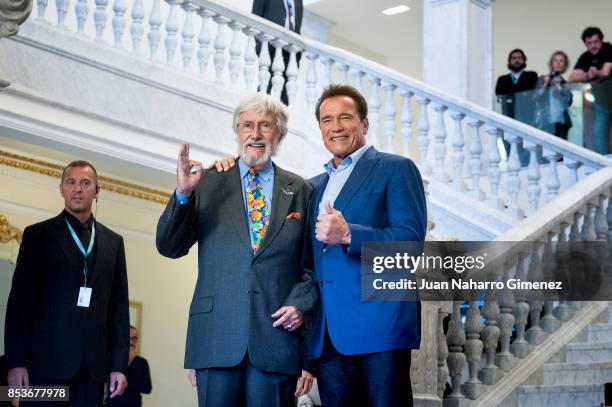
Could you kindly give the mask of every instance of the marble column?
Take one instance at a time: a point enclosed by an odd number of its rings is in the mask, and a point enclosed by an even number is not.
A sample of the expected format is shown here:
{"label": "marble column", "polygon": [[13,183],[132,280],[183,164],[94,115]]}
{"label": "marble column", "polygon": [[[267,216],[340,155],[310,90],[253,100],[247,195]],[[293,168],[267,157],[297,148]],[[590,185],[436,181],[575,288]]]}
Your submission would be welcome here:
{"label": "marble column", "polygon": [[[0,0],[0,40],[4,37],[8,37],[18,33],[19,27],[29,16],[32,10],[33,0]],[[7,87],[10,83],[4,80],[0,77],[0,90]]]}
{"label": "marble column", "polygon": [[423,65],[424,81],[458,97],[485,107],[491,107],[493,102],[492,93],[493,70],[492,65],[493,50],[492,9],[493,0],[424,0]]}

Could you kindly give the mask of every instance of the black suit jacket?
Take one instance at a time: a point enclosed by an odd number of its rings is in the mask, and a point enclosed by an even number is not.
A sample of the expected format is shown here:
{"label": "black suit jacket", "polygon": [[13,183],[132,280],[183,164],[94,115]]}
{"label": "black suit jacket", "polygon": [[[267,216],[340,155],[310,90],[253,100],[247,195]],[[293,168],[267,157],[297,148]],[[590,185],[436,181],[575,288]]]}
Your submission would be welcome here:
{"label": "black suit jacket", "polygon": [[[283,0],[254,0],[252,8],[252,13],[282,26],[285,26],[286,14],[286,8]],[[303,5],[302,0],[294,0],[295,8],[295,32],[299,34],[301,29],[303,13]]]}
{"label": "black suit jacket", "polygon": [[193,244],[198,243],[198,276],[190,308],[185,357],[185,368],[195,369],[236,366],[242,361],[247,351],[252,364],[261,370],[297,376],[303,366],[303,338],[300,332],[289,332],[281,327],[273,327],[272,313],[285,304],[295,306],[305,314],[313,313],[318,300],[318,294],[313,271],[302,267],[308,208],[312,187],[301,178],[276,166],[269,229],[258,251],[253,255],[249,233],[239,169],[237,165],[227,172],[219,173],[215,170],[207,170],[200,184],[186,204],[181,205],[172,197],[160,218],[157,229],[157,249],[165,257],[176,258],[186,255]]}
{"label": "black suit jacket", "polygon": [[80,288],[83,284],[83,257],[68,231],[64,215],[56,217],[28,227],[24,231],[7,307],[5,334],[5,350],[10,368],[26,367],[31,376],[41,378],[64,379],[75,376],[84,358],[91,376],[95,381],[104,381],[109,370],[127,373],[129,342],[129,311],[127,277],[123,238],[96,221],[96,233],[94,245],[95,262],[87,277],[87,286],[93,289],[89,308],[77,307],[77,299]]}
{"label": "black suit jacket", "polygon": [[507,116],[529,124],[533,126],[533,114],[535,107],[533,100],[533,93],[524,91],[535,90],[538,79],[537,73],[533,71],[525,71],[520,75],[516,85],[512,81],[511,74],[500,76],[497,81],[495,92],[502,107],[502,113]]}

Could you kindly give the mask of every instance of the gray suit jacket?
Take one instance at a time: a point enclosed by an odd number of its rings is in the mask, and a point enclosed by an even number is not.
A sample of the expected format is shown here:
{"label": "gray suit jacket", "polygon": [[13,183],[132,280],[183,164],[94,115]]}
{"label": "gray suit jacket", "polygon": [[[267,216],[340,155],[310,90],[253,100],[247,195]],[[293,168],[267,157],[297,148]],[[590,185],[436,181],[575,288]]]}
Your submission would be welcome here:
{"label": "gray suit jacket", "polygon": [[[176,258],[186,255],[193,244],[198,243],[199,273],[190,309],[185,358],[185,368],[231,367],[239,364],[247,351],[251,362],[261,370],[286,374],[297,375],[302,367],[302,353],[303,339],[300,333],[290,333],[281,327],[273,328],[271,314],[283,305],[295,305],[304,313],[310,313],[318,302],[318,294],[312,270],[303,269],[304,242],[309,202],[312,188],[307,182],[275,165],[275,174],[271,216],[269,229],[257,254],[252,252],[238,166],[225,173],[207,170],[187,204],[182,205],[171,198],[158,223],[156,240],[158,251],[166,257]],[[301,213],[301,219],[286,219],[290,213]]]}

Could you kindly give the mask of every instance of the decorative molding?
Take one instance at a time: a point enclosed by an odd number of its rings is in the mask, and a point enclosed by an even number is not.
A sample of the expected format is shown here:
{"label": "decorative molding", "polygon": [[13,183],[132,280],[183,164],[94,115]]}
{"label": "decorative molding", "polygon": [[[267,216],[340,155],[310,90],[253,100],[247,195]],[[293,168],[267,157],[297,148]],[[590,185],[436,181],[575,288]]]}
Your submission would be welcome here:
{"label": "decorative molding", "polygon": [[7,243],[14,239],[20,244],[21,244],[23,233],[21,230],[16,227],[11,225],[8,219],[4,214],[0,214],[0,243]]}
{"label": "decorative molding", "polygon": [[[171,193],[166,191],[158,190],[110,177],[99,175],[98,178],[100,187],[105,190],[134,198],[161,204],[166,204],[169,198]],[[45,161],[1,150],[0,151],[0,164],[60,179],[63,166]]]}

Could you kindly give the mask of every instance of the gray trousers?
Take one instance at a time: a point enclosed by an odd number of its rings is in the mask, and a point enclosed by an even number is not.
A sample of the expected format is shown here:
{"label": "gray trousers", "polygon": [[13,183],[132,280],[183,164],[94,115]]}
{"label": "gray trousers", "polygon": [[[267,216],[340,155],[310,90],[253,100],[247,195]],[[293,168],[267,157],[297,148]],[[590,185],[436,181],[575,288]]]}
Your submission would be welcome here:
{"label": "gray trousers", "polygon": [[235,367],[198,369],[196,371],[198,397],[199,407],[294,407],[296,402],[294,395],[296,387],[297,377],[277,373],[265,372],[252,365],[247,354],[241,363]]}

